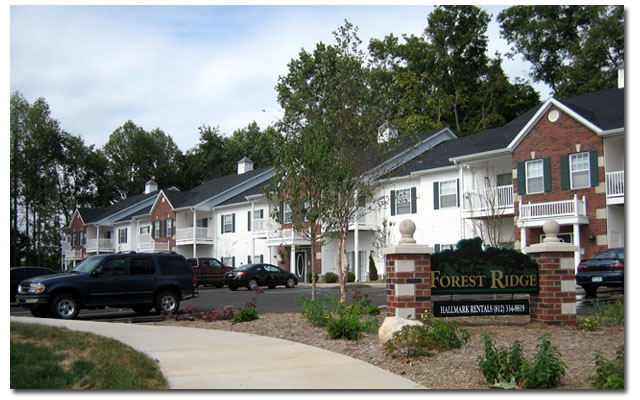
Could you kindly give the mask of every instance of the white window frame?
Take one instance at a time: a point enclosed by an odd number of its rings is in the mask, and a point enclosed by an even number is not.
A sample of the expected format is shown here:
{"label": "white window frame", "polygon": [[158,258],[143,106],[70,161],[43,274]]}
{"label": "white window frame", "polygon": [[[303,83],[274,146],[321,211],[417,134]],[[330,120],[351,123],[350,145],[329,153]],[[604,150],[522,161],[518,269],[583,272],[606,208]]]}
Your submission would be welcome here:
{"label": "white window frame", "polygon": [[151,227],[148,225],[143,225],[145,226],[140,226],[139,231],[140,235],[146,234],[150,234],[151,232]]}
{"label": "white window frame", "polygon": [[[411,202],[411,188],[407,188],[405,189],[395,190],[395,207],[396,215],[410,214],[412,205]],[[406,195],[406,201],[402,201]]]}
{"label": "white window frame", "polygon": [[[590,177],[590,157],[588,152],[582,152],[569,155],[569,165],[570,175],[571,189],[578,189],[587,188],[591,186]],[[577,159],[578,157],[586,159],[586,168],[580,169],[574,169],[574,159]],[[584,185],[579,186],[576,184],[574,184],[574,176],[577,174],[583,174],[586,176]]]}
{"label": "white window frame", "polygon": [[224,214],[223,217],[223,233],[232,233],[234,232],[233,227],[233,215],[235,214],[231,213],[233,214]]}
{"label": "white window frame", "polygon": [[124,227],[126,228],[119,228],[118,231],[118,244],[125,243],[129,242],[128,241],[128,228]]}
{"label": "white window frame", "polygon": [[[526,182],[525,185],[527,194],[533,194],[544,193],[545,188],[544,185],[544,163],[543,159],[539,159],[535,160],[525,161],[525,178]],[[531,181],[540,179],[540,190],[534,191],[531,190]],[[529,167],[534,165],[537,167],[539,164],[539,175],[530,175],[530,173],[537,172],[538,170],[537,168],[530,171]]]}
{"label": "white window frame", "polygon": [[159,220],[157,220],[153,222],[153,228],[154,238],[158,238],[163,237],[163,233],[161,228],[162,226],[161,221]]}
{"label": "white window frame", "polygon": [[[439,182],[439,189],[438,193],[439,197],[439,208],[454,208],[458,206],[458,194],[457,179],[452,180],[444,181]],[[443,190],[443,185],[447,184],[452,188],[447,191]],[[443,202],[444,199],[446,199],[447,203]],[[453,204],[447,204],[452,203]]]}

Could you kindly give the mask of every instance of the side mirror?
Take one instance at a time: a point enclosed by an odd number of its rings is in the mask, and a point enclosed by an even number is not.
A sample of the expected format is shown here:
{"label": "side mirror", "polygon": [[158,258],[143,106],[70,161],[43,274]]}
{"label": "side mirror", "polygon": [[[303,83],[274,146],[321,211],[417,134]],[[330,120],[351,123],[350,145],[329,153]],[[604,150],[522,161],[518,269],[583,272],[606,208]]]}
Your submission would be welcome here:
{"label": "side mirror", "polygon": [[101,272],[100,268],[98,268],[96,269],[91,272],[91,276],[94,277],[100,276]]}

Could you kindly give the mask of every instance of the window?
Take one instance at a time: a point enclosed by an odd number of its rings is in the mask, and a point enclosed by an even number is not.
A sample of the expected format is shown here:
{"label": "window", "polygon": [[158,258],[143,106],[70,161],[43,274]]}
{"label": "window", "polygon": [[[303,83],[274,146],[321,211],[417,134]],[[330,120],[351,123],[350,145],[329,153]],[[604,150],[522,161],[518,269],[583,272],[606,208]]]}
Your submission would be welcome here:
{"label": "window", "polygon": [[165,237],[169,237],[173,236],[174,232],[174,220],[170,218],[166,220],[165,221]]}
{"label": "window", "polygon": [[235,232],[235,214],[226,214],[221,216],[221,233],[231,233]]}
{"label": "window", "polygon": [[230,266],[235,267],[235,257],[224,257],[223,256],[222,261],[225,266]]}
{"label": "window", "polygon": [[543,160],[534,160],[525,162],[526,180],[526,193],[529,194],[541,193],[544,192],[544,171]]}
{"label": "window", "polygon": [[590,186],[590,172],[589,153],[584,152],[570,155],[570,165],[571,187],[572,189],[585,188]]}
{"label": "window", "polygon": [[414,215],[417,211],[417,201],[416,188],[412,186],[411,188],[398,190],[392,190],[390,194],[391,216],[413,213]]}
{"label": "window", "polygon": [[114,258],[108,260],[104,262],[102,266],[100,267],[101,275],[111,276],[116,275],[124,275],[126,262],[125,258]]}
{"label": "window", "polygon": [[127,240],[128,228],[122,228],[118,229],[118,243],[127,243]]}
{"label": "window", "polygon": [[458,203],[457,184],[457,180],[450,180],[452,181],[439,182],[439,192],[440,196],[439,200],[441,208],[456,207]]}
{"label": "window", "polygon": [[399,215],[403,214],[407,214],[411,212],[411,193],[410,189],[406,189],[402,190],[396,190],[396,213]]}
{"label": "window", "polygon": [[141,226],[139,229],[139,233],[142,235],[145,234],[149,234],[150,232],[150,226],[146,225],[145,226]]}
{"label": "window", "polygon": [[285,203],[283,206],[283,223],[289,223],[293,222],[293,213],[291,208],[290,205]]}
{"label": "window", "polygon": [[153,232],[152,230],[153,236],[154,238],[158,238],[162,236],[162,228],[161,230],[162,222],[159,220],[157,220],[153,222]]}
{"label": "window", "polygon": [[497,174],[496,179],[496,183],[497,187],[508,186],[513,184],[513,180],[512,175],[511,173],[507,173],[503,174]]}
{"label": "window", "polygon": [[150,257],[134,257],[130,259],[130,275],[150,275],[154,274],[154,270],[152,260]]}

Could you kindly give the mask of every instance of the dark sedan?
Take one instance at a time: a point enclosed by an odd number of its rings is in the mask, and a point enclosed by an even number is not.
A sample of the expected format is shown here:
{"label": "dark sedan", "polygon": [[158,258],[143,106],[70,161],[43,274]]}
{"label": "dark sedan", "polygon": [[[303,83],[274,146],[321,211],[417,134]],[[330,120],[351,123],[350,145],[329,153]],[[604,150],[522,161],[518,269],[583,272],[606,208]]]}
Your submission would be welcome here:
{"label": "dark sedan", "polygon": [[17,293],[18,286],[21,281],[27,279],[43,275],[49,275],[54,274],[57,272],[50,269],[42,267],[32,266],[26,266],[22,267],[16,267],[10,268],[10,286],[11,302],[15,302],[15,296]]}
{"label": "dark sedan", "polygon": [[590,259],[582,261],[578,266],[576,276],[576,281],[585,291],[588,296],[595,296],[598,287],[602,286],[611,287],[624,287],[624,248],[615,248],[600,251],[595,253]]}
{"label": "dark sedan", "polygon": [[272,264],[247,264],[239,267],[232,271],[227,272],[224,277],[224,284],[228,286],[231,290],[237,290],[238,287],[242,286],[246,287],[250,290],[254,290],[259,286],[267,286],[274,289],[277,285],[283,285],[290,289],[294,287],[299,283],[294,274],[283,270],[273,265]]}

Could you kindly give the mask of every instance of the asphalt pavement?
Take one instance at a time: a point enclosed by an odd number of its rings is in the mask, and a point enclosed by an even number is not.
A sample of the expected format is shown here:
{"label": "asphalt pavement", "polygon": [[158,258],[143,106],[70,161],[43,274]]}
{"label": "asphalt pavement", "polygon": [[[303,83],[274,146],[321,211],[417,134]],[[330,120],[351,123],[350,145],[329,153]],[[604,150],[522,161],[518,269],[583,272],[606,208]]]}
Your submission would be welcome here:
{"label": "asphalt pavement", "polygon": [[73,320],[65,320],[11,316],[11,322],[41,324],[92,333],[117,340],[156,360],[171,389],[196,389],[235,390],[239,389],[278,390],[292,389],[299,390],[401,390],[426,388],[412,381],[362,361],[336,353],[295,342],[244,333],[192,328]]}

